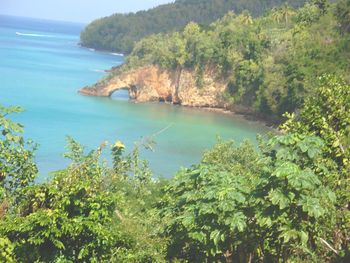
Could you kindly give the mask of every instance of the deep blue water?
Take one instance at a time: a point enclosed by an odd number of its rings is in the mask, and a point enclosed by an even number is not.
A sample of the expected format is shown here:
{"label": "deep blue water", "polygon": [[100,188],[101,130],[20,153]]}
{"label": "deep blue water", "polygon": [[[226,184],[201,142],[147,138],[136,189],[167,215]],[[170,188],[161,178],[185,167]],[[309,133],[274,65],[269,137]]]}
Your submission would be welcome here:
{"label": "deep blue water", "polygon": [[217,136],[234,139],[240,141],[244,138],[255,139],[257,132],[263,132],[267,129],[256,123],[246,121],[238,117],[162,104],[135,104],[125,99],[125,94],[118,95],[113,98],[98,98],[81,96],[76,92],[82,87],[93,83],[104,76],[102,71],[123,62],[123,57],[79,47],[79,33],[83,25],[69,23],[0,16],[0,105],[21,105],[26,112],[14,117],[14,119],[24,124],[26,137],[31,138],[40,145],[36,159],[40,168],[41,178],[45,178],[48,172],[62,168],[68,163],[62,156],[65,151],[65,136],[70,135],[91,149],[98,146],[104,139],[111,143],[118,139],[123,141],[130,151],[135,142],[142,138],[156,133],[164,128],[170,127],[155,137],[157,144],[154,152],[144,151],[142,156],[149,160],[152,168],[157,175],[169,177],[181,166],[188,166],[199,161],[204,150],[214,144]]}

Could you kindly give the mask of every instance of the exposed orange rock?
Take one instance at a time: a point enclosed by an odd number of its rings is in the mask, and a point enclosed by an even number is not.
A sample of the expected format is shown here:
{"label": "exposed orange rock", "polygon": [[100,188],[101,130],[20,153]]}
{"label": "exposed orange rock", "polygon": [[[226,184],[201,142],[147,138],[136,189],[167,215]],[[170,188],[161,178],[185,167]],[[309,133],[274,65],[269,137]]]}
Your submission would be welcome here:
{"label": "exposed orange rock", "polygon": [[98,83],[93,86],[82,88],[79,92],[84,95],[95,96],[111,96],[114,91],[122,89],[128,89],[130,98],[138,102],[155,101],[163,101],[186,106],[222,108],[226,107],[223,96],[227,83],[221,79],[217,78],[215,72],[208,69],[203,73],[203,83],[202,87],[198,87],[196,82],[196,73],[187,69],[179,70],[164,70],[152,65],[117,74],[108,81]]}

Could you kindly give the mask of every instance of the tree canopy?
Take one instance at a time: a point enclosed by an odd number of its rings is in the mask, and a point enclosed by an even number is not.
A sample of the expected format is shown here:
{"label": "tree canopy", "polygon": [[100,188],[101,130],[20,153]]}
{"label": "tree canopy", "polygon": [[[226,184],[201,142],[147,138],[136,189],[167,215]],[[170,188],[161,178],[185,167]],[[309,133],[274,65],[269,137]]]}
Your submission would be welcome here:
{"label": "tree canopy", "polygon": [[[177,0],[173,3],[164,5],[145,11],[140,11],[136,13],[122,14],[116,14],[106,17],[98,19],[89,24],[81,33],[81,44],[88,47],[105,50],[124,53],[129,53],[133,48],[135,42],[148,35],[164,32],[170,32],[180,30],[188,23],[192,21],[206,26],[222,16],[229,11],[240,13],[247,10],[255,16],[260,15],[270,8],[286,2],[282,0],[271,0],[267,1],[249,0]],[[306,1],[300,0],[295,1],[286,1],[293,6],[299,6]]]}
{"label": "tree canopy", "polygon": [[198,88],[203,86],[203,72],[205,68],[209,68],[228,83],[224,96],[227,102],[233,108],[237,105],[242,105],[249,108],[258,113],[277,116],[280,120],[285,112],[292,112],[301,107],[306,97],[313,94],[319,76],[326,73],[342,75],[349,81],[350,71],[348,62],[350,58],[349,34],[338,29],[346,15],[340,16],[336,15],[345,3],[331,4],[324,1],[310,1],[297,10],[286,4],[272,9],[263,16],[254,18],[247,12],[238,15],[230,12],[210,25],[206,27],[194,22],[188,23],[182,31],[174,33],[165,33],[152,35],[137,42],[132,52],[127,58],[126,63],[123,67],[125,70],[150,64],[154,64],[166,69],[178,70],[182,68],[187,68],[192,70],[196,73]]}

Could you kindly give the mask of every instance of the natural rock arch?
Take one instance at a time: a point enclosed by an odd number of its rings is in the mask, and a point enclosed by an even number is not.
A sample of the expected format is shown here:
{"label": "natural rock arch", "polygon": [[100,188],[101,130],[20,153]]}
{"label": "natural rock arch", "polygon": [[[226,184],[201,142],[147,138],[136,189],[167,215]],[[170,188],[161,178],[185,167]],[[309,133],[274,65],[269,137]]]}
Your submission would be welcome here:
{"label": "natural rock arch", "polygon": [[225,108],[225,102],[222,95],[223,95],[227,85],[226,81],[215,78],[215,72],[208,70],[204,73],[204,79],[205,85],[202,87],[197,87],[197,76],[194,70],[183,69],[180,74],[175,70],[165,70],[153,65],[151,65],[129,71],[117,71],[114,76],[107,81],[103,81],[89,87],[85,87],[79,91],[82,95],[110,97],[116,91],[122,89],[128,89],[130,98],[139,102],[154,101],[166,102],[188,106],[202,107]]}

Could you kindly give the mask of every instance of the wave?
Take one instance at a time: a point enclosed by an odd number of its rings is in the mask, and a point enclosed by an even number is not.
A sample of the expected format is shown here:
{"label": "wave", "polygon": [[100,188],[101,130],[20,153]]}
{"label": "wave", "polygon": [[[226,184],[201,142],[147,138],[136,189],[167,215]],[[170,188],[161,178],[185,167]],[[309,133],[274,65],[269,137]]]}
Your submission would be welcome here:
{"label": "wave", "polygon": [[34,34],[26,33],[16,32],[16,35],[20,36],[24,36],[37,37],[54,37],[50,35]]}
{"label": "wave", "polygon": [[93,52],[95,51],[95,49],[91,48],[88,49]]}
{"label": "wave", "polygon": [[122,56],[123,58],[124,54],[120,53],[111,53],[111,55],[118,56]]}
{"label": "wave", "polygon": [[105,73],[106,71],[105,70],[95,69],[91,69],[90,71],[96,72]]}

